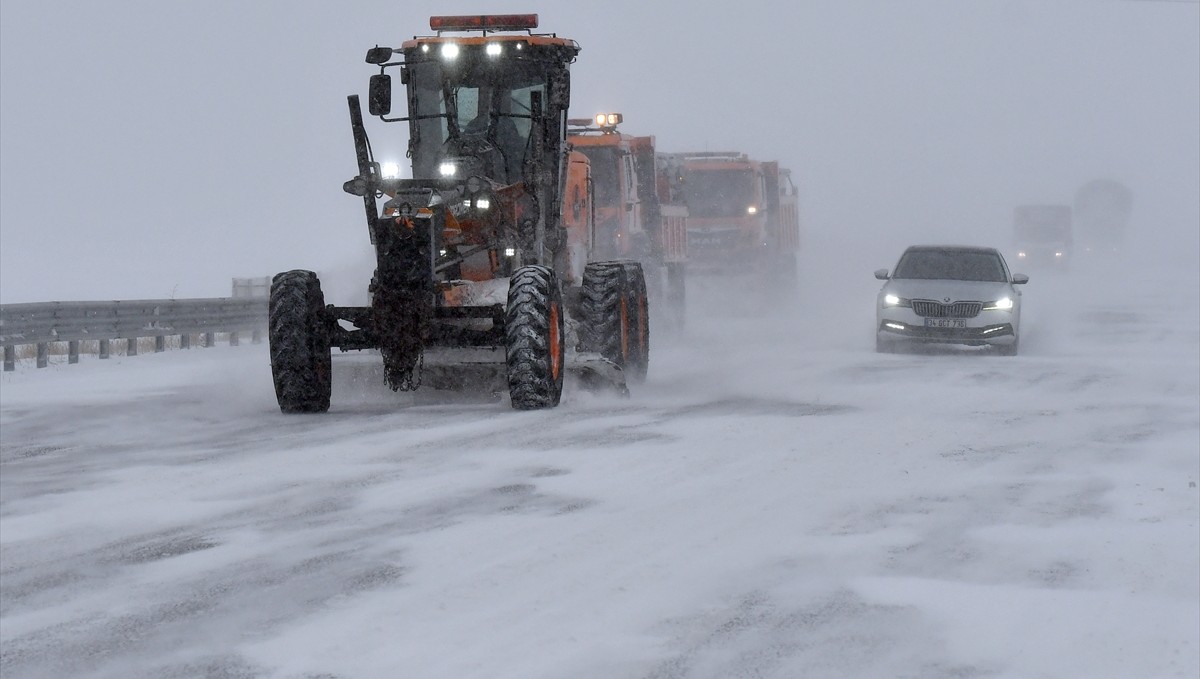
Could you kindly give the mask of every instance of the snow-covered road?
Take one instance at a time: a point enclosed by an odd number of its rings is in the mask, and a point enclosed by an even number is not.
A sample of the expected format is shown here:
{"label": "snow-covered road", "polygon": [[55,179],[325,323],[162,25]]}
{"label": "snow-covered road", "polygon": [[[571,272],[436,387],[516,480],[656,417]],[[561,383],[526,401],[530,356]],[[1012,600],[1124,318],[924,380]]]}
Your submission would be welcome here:
{"label": "snow-covered road", "polygon": [[390,394],[363,360],[339,355],[332,412],[323,416],[281,416],[275,406],[265,346],[195,350],[6,373],[0,382],[0,671],[4,677],[574,677],[912,677],[1196,677],[1200,668],[1200,325],[1195,271],[1156,270],[1117,282],[1081,271],[1062,278],[1035,275],[1025,291],[1027,334],[1016,359],[967,350],[879,356],[872,351],[874,280],[864,271],[806,277],[800,303],[774,316],[746,309],[699,284],[691,296],[691,327],[680,341],[656,336],[650,379],[628,399],[571,391],[553,412],[513,412],[505,403]]}

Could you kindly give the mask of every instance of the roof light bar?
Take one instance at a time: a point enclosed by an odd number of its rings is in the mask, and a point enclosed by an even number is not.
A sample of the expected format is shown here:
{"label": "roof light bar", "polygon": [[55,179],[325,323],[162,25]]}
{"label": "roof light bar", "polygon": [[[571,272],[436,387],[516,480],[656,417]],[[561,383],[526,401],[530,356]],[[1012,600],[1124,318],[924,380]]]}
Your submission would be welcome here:
{"label": "roof light bar", "polygon": [[623,122],[623,115],[619,113],[599,113],[594,118],[595,124],[600,127],[614,127]]}
{"label": "roof light bar", "polygon": [[470,15],[436,16],[430,17],[430,29],[437,31],[470,31],[474,30],[493,31],[507,31],[530,30],[538,27],[538,14],[511,14],[509,15]]}

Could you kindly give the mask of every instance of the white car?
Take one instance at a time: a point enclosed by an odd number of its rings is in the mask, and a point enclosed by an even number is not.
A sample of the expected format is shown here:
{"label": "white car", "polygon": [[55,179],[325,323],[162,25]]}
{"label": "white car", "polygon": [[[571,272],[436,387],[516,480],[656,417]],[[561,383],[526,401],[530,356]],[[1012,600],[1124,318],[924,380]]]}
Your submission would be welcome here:
{"label": "white car", "polygon": [[904,343],[932,343],[977,345],[993,345],[1001,355],[1012,356],[1017,354],[1019,345],[1021,294],[1015,286],[1027,283],[1029,278],[1022,274],[1011,274],[1003,256],[994,248],[959,246],[912,246],[905,251],[890,275],[887,269],[876,270],[875,277],[886,282],[877,296],[876,347],[878,352],[891,352]]}

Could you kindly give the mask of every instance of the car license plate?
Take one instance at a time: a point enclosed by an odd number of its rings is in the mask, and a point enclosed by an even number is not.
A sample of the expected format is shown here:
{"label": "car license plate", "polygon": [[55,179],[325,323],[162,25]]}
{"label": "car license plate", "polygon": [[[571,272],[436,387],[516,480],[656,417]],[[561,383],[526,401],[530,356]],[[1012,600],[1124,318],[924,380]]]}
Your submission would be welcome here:
{"label": "car license plate", "polygon": [[961,319],[927,318],[924,321],[925,327],[930,328],[947,328],[962,329],[966,327],[965,320]]}

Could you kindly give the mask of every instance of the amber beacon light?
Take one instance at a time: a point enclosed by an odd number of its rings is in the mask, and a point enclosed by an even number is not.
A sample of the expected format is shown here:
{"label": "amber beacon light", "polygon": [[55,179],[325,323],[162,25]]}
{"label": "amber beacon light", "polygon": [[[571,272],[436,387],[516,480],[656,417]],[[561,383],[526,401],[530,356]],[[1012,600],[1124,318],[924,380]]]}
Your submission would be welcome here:
{"label": "amber beacon light", "polygon": [[437,31],[469,31],[473,30],[500,31],[530,30],[538,27],[538,14],[512,14],[510,15],[474,15],[434,16],[430,18],[430,29]]}

